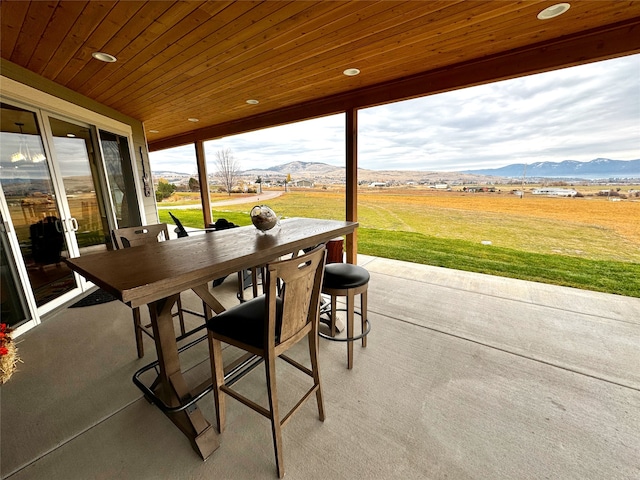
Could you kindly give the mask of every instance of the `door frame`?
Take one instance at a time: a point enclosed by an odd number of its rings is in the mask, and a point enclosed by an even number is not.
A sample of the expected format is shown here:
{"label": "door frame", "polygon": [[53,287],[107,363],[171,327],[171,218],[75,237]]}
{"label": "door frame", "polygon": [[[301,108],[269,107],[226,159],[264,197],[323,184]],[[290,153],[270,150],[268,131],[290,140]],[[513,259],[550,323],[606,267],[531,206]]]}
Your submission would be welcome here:
{"label": "door frame", "polygon": [[0,227],[4,230],[4,234],[9,245],[9,250],[6,254],[13,263],[17,276],[14,280],[20,283],[18,286],[22,291],[27,310],[26,314],[28,319],[14,330],[14,335],[18,336],[22,332],[26,331],[40,323],[37,313],[37,307],[35,298],[32,290],[30,287],[30,282],[25,264],[21,257],[19,241],[14,229],[13,223],[11,218],[4,194],[4,190],[0,187],[0,211],[2,215],[3,223]]}

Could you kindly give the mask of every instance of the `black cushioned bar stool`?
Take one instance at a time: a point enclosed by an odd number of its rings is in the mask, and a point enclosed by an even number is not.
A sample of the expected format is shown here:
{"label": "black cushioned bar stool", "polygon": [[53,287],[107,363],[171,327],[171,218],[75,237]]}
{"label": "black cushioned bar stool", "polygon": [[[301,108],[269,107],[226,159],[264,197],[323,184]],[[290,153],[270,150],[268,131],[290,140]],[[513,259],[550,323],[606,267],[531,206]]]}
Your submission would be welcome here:
{"label": "black cushioned bar stool", "polygon": [[[320,331],[319,336],[330,340],[347,342],[348,369],[353,368],[353,341],[362,339],[362,347],[366,347],[366,336],[370,330],[370,325],[367,315],[367,289],[370,276],[368,271],[362,267],[346,263],[333,263],[325,266],[322,293],[331,297],[330,324],[331,331],[330,336]],[[336,311],[347,311],[346,338],[336,338]],[[359,315],[361,319],[361,335],[354,336],[354,315]],[[342,296],[346,297],[347,302],[346,309],[336,309],[336,298]],[[360,295],[360,312],[355,311],[355,295]]]}

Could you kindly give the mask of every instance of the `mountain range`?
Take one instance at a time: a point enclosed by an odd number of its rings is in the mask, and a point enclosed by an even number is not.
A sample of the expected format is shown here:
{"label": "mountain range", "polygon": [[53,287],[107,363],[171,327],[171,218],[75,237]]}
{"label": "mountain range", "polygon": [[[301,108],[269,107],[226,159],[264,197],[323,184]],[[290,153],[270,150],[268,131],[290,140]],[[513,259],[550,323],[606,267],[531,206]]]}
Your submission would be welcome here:
{"label": "mountain range", "polygon": [[[640,178],[640,160],[623,161],[599,158],[588,162],[581,162],[569,160],[558,162],[541,162],[529,164],[513,164],[499,168],[471,170],[460,172],[421,171],[397,170],[380,170],[358,169],[358,178],[361,183],[382,182],[401,184],[410,182],[421,183],[452,183],[493,182],[512,179],[556,178],[561,179],[583,179],[588,180],[618,178]],[[254,169],[237,172],[243,179],[252,181],[259,177],[267,182],[283,180],[290,175],[293,180],[310,179],[318,183],[341,184],[345,182],[345,168],[318,162],[293,161],[263,169]],[[166,179],[171,182],[186,181],[190,175],[164,171],[154,171],[154,177]],[[209,172],[209,176],[214,176],[214,172]]]}
{"label": "mountain range", "polygon": [[559,162],[540,162],[528,164],[513,164],[498,168],[490,169],[482,169],[465,171],[464,173],[505,177],[512,178],[537,178],[541,177],[562,178],[604,179],[611,178],[633,178],[640,177],[640,160],[625,161],[602,158],[598,158],[588,162],[582,162],[570,160]]}
{"label": "mountain range", "polygon": [[[270,167],[265,169],[253,169],[240,172],[241,176],[245,178],[255,178],[260,177],[266,181],[281,180],[290,175],[292,180],[309,179],[313,180],[317,183],[328,183],[341,184],[345,182],[345,167],[340,167],[319,162],[312,162],[294,161],[288,163]],[[486,175],[457,172],[446,172],[410,170],[374,170],[358,168],[358,180],[362,183],[381,182],[395,184],[403,184],[408,182],[423,183],[462,182],[468,183],[472,182],[489,181]]]}
{"label": "mountain range", "polygon": [[[417,181],[439,177],[443,179],[450,179],[455,176],[458,180],[470,176],[484,176],[508,178],[563,178],[586,179],[633,178],[640,178],[640,160],[614,160],[603,158],[598,158],[588,162],[569,160],[558,162],[539,162],[528,164],[513,164],[498,168],[471,170],[455,172],[395,171],[389,171],[358,169],[358,178],[362,181],[382,181],[406,179],[412,179]],[[324,163],[295,161],[265,169],[258,169],[242,172],[242,175],[268,176],[273,175],[290,175],[295,178],[307,177],[312,178],[325,178],[344,179],[344,168],[332,166]]]}

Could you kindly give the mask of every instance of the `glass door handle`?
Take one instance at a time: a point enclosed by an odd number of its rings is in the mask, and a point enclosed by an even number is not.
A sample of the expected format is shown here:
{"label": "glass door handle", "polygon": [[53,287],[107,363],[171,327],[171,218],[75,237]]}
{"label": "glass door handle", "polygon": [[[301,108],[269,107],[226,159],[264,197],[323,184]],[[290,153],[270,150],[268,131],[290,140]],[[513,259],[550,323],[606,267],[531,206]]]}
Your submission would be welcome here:
{"label": "glass door handle", "polygon": [[79,229],[79,225],[77,220],[75,217],[71,217],[70,220],[72,228],[72,231],[77,232]]}
{"label": "glass door handle", "polygon": [[61,220],[57,219],[56,219],[54,224],[57,232],[60,233],[64,233],[64,226]]}

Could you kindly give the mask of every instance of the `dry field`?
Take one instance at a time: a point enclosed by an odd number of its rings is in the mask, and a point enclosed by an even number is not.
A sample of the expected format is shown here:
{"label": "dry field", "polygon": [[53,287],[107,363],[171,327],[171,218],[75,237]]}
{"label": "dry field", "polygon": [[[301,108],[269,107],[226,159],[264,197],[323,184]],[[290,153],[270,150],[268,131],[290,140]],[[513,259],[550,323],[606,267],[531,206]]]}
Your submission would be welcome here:
{"label": "dry field", "polygon": [[[439,191],[422,187],[378,188],[361,187],[358,192],[358,219],[362,227],[417,232],[427,235],[476,242],[490,241],[493,245],[535,253],[567,255],[596,260],[613,260],[627,262],[640,262],[640,198],[609,202],[605,197],[589,196],[574,198],[549,197],[526,194],[522,199],[511,193],[512,186],[507,186],[494,193],[473,193]],[[317,190],[309,189],[298,189],[269,202],[278,214],[288,216],[329,217],[340,218],[344,216],[344,189]],[[242,207],[230,208],[234,211],[242,211]]]}
{"label": "dry field", "polygon": [[604,228],[633,242],[640,248],[640,198],[615,202],[609,200],[605,197],[588,196],[575,198],[553,197],[526,194],[522,199],[505,190],[501,192],[489,193],[439,192],[431,190],[399,190],[382,190],[370,193],[359,191],[359,202],[380,202],[390,205],[411,205],[417,208],[427,206],[462,211],[500,214],[527,217],[531,219],[546,219],[598,228]]}
{"label": "dry field", "polygon": [[[567,255],[593,260],[617,261],[640,263],[640,198],[633,197],[619,201],[610,201],[596,194],[603,186],[576,187],[585,197],[568,198],[534,195],[529,192],[534,186],[527,185],[525,196],[521,198],[511,193],[515,185],[496,186],[496,193],[471,193],[456,191],[442,191],[420,186],[409,186],[394,188],[375,188],[363,186],[358,189],[358,220],[362,227],[385,230],[415,232],[434,237],[470,241],[476,243],[489,242],[493,245],[531,253]],[[266,202],[281,216],[298,216],[324,218],[344,218],[344,188],[331,186],[327,188],[294,188],[280,197]],[[214,216],[224,216],[224,211],[248,213],[252,203],[214,208]],[[199,203],[199,198],[187,199],[182,193],[171,204]],[[228,199],[228,195],[212,196],[212,201]],[[636,186],[624,186],[620,193],[640,187]],[[231,195],[235,199],[242,195]]]}

